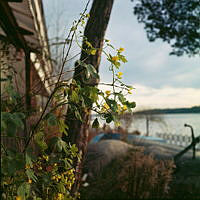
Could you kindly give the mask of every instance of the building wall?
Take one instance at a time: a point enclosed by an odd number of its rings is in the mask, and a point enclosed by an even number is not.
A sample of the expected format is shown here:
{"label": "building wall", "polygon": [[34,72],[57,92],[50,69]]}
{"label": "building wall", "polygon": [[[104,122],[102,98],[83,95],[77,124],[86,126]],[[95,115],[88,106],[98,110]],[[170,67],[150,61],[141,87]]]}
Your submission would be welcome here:
{"label": "building wall", "polygon": [[[1,74],[1,78],[8,78],[6,77],[10,75],[12,76],[15,89],[23,96],[25,95],[25,63],[24,54],[22,50],[18,50],[17,52],[16,48],[13,45],[0,41],[0,60]],[[7,81],[3,81],[2,83],[1,81],[1,95],[5,90],[5,88],[7,84]]]}

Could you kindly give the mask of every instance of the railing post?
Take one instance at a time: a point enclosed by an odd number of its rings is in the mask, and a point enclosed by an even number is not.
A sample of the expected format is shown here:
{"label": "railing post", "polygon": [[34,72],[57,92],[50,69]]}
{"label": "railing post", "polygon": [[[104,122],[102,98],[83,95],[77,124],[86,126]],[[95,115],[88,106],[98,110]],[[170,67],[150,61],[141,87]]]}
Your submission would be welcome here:
{"label": "railing post", "polygon": [[[191,125],[185,124],[184,125],[185,127],[189,127],[191,130],[192,143],[194,143],[195,139],[193,128]],[[196,157],[196,144],[194,144],[192,148],[193,148],[193,154],[192,159],[195,159]]]}

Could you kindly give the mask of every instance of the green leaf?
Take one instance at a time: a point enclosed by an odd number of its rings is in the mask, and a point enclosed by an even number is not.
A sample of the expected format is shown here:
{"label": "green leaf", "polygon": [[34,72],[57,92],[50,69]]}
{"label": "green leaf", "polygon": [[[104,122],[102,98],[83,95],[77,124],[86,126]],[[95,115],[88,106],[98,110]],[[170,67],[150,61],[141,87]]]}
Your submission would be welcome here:
{"label": "green leaf", "polygon": [[8,112],[1,112],[1,119],[2,121],[6,121],[10,119],[10,115],[12,115]]}
{"label": "green leaf", "polygon": [[124,94],[119,93],[115,94],[118,96],[119,100],[123,105],[126,100],[124,96],[122,95]]}
{"label": "green leaf", "polygon": [[121,64],[119,63],[121,62],[116,62],[114,63],[113,63],[118,70]]}
{"label": "green leaf", "polygon": [[64,133],[67,137],[67,134],[68,136],[67,129],[69,129],[69,128],[64,121],[64,119],[63,121],[62,119],[58,121],[59,129],[60,133]]}
{"label": "green leaf", "polygon": [[23,130],[24,128],[24,124],[21,117],[22,115],[19,114],[21,113],[14,113],[12,116],[13,120],[18,128],[20,128],[20,130]]}
{"label": "green leaf", "polygon": [[93,65],[89,64],[86,66],[87,71],[89,72],[90,76],[98,79],[99,77],[98,73],[97,72],[97,71]]}
{"label": "green leaf", "polygon": [[134,102],[128,102],[127,100],[126,104],[128,108],[135,108],[136,107],[136,103]]}
{"label": "green leaf", "polygon": [[78,149],[74,143],[71,147],[71,151],[75,153],[78,152]]}
{"label": "green leaf", "polygon": [[110,113],[108,113],[104,115],[105,120],[106,118],[106,123],[109,123],[113,121],[114,119],[112,114]]}
{"label": "green leaf", "polygon": [[90,87],[89,91],[90,91],[89,95],[89,99],[90,97],[92,101],[95,102],[98,100],[98,95],[99,89],[95,87]]}
{"label": "green leaf", "polygon": [[44,133],[40,131],[41,132],[37,132],[34,136],[34,140],[39,147],[40,147],[41,151],[45,151],[48,147],[44,139]]}
{"label": "green leaf", "polygon": [[105,98],[106,102],[109,106],[113,112],[117,112],[118,108],[117,106],[117,102],[115,100],[106,98],[106,100]]}
{"label": "green leaf", "polygon": [[1,112],[1,119],[3,126],[3,128],[2,126],[4,132],[10,137],[14,137],[17,131],[17,128],[20,128],[22,131],[24,127],[24,124],[22,120],[26,117],[25,116],[23,113],[13,113],[5,112]]}
{"label": "green leaf", "polygon": [[23,197],[21,198],[25,199],[30,196],[30,184],[26,182],[22,183],[18,188],[17,191],[17,195]]}
{"label": "green leaf", "polygon": [[7,126],[6,125],[5,121],[1,121],[1,131],[4,132],[5,132]]}
{"label": "green leaf", "polygon": [[99,122],[97,118],[93,121],[92,126],[92,128],[99,128]]}
{"label": "green leaf", "polygon": [[11,117],[9,122],[8,120],[7,123],[7,130],[6,131],[8,136],[10,137],[14,137],[16,133],[17,129],[17,127],[15,122]]}
{"label": "green leaf", "polygon": [[66,149],[67,145],[68,144],[59,137],[53,137],[50,141],[50,146],[56,150],[56,151],[61,152],[61,151]]}
{"label": "green leaf", "polygon": [[128,62],[127,61],[127,59],[125,58],[126,57],[120,54],[118,54],[119,60],[120,60],[124,63]]}
{"label": "green leaf", "polygon": [[15,113],[15,114],[18,118],[22,119],[26,119],[24,118],[26,117],[24,113],[18,112]]}
{"label": "green leaf", "polygon": [[81,121],[82,121],[82,118],[78,110],[74,110],[76,111],[74,112],[77,119]]}
{"label": "green leaf", "polygon": [[73,90],[70,96],[70,100],[75,103],[78,103],[79,99],[77,92],[74,90]]}
{"label": "green leaf", "polygon": [[112,49],[116,49],[113,47],[114,46],[109,43],[107,43],[107,46],[111,47]]}
{"label": "green leaf", "polygon": [[26,174],[28,177],[30,179],[36,182],[37,181],[37,177],[35,175],[33,170],[31,169],[26,169]]}
{"label": "green leaf", "polygon": [[49,113],[48,117],[47,122],[49,126],[56,126],[57,124],[57,118],[56,117],[53,113]]}
{"label": "green leaf", "polygon": [[25,158],[26,160],[26,165],[30,165],[28,166],[33,167],[31,156],[26,152]]}
{"label": "green leaf", "polygon": [[57,186],[59,192],[61,193],[65,193],[66,191],[66,190],[63,184],[62,183],[58,183]]}
{"label": "green leaf", "polygon": [[74,31],[76,31],[77,27],[76,26],[72,26],[71,29],[72,33]]}

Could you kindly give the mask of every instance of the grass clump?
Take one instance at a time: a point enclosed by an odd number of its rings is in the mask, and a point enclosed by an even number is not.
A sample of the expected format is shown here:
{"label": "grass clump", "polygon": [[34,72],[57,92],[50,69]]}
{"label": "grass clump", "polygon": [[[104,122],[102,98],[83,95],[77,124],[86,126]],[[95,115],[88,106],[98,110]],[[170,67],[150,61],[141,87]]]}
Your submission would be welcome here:
{"label": "grass clump", "polygon": [[151,155],[145,155],[141,148],[138,150],[131,150],[124,156],[119,159],[114,160],[106,167],[101,171],[103,172],[99,174],[94,178],[88,181],[90,186],[81,189],[81,199],[145,199],[155,199],[168,198],[169,194],[170,184],[172,180],[172,176],[175,166],[173,161],[165,161],[157,160]]}

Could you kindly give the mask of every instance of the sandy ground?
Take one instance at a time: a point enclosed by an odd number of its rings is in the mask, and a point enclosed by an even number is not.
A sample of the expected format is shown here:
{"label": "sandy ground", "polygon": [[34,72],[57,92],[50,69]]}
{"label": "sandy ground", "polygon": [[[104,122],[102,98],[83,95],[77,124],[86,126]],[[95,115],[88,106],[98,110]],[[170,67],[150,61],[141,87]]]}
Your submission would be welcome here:
{"label": "sandy ground", "polygon": [[[152,153],[156,156],[155,157],[162,159],[173,159],[173,157],[184,149],[184,147],[182,147],[175,145],[163,143],[155,142],[156,141],[143,140],[139,139],[141,140],[135,140],[131,142],[133,145],[140,146],[144,147],[146,153]],[[182,156],[180,160],[180,161],[182,160],[191,159],[192,157],[192,150],[190,150]],[[200,150],[196,151],[196,157],[199,158],[200,158]]]}

